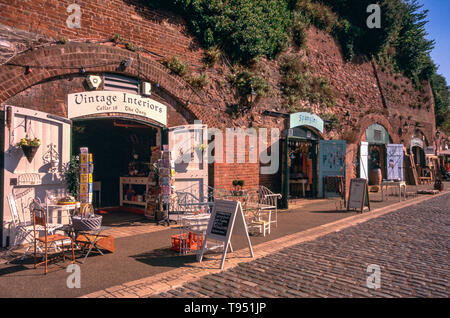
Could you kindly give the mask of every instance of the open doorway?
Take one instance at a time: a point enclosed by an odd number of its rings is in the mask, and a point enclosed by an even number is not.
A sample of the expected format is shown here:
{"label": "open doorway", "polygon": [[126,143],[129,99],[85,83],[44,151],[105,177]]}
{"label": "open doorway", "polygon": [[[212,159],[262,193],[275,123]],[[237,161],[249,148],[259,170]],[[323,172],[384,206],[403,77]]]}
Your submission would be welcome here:
{"label": "open doorway", "polygon": [[[144,218],[145,203],[146,179],[150,170],[151,151],[160,145],[160,128],[134,121],[119,119],[89,119],[87,120],[74,120],[72,130],[72,152],[74,156],[79,154],[80,147],[88,147],[90,153],[92,153],[94,166],[93,179],[94,188],[93,195],[93,204],[96,209],[105,212],[108,216],[103,219],[108,223],[119,223],[125,219],[140,217]],[[125,204],[123,198],[124,194],[128,196]],[[123,183],[124,178],[128,181],[127,185]]]}

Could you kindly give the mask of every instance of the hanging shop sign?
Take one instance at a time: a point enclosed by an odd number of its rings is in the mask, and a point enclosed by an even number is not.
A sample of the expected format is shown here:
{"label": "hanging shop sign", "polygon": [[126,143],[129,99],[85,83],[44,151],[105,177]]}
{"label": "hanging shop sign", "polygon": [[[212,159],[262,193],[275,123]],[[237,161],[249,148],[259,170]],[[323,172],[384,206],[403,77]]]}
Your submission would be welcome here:
{"label": "hanging shop sign", "polygon": [[310,126],[316,129],[322,133],[323,133],[324,125],[324,121],[318,116],[317,115],[305,112],[300,112],[298,113],[290,114],[290,124],[289,128],[292,128],[300,126]]}
{"label": "hanging shop sign", "polygon": [[429,146],[425,147],[425,154],[428,154],[433,155],[434,153],[434,147],[432,146]]}
{"label": "hanging shop sign", "polygon": [[106,91],[94,91],[90,92],[85,92],[70,94],[68,94],[68,117],[71,118],[89,115],[108,113],[122,113],[142,116],[153,120],[164,125],[167,125],[167,107],[164,105],[150,98],[126,92]]}
{"label": "hanging shop sign", "polygon": [[411,138],[411,146],[410,144],[411,149],[414,147],[419,147],[423,149],[423,141],[421,139],[417,138],[413,138],[412,140]]}

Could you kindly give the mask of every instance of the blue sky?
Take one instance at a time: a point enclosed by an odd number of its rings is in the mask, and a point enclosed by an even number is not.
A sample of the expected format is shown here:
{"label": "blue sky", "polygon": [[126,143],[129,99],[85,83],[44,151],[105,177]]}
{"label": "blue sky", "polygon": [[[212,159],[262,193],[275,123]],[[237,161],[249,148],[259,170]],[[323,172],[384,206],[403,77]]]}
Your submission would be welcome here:
{"label": "blue sky", "polygon": [[447,83],[450,86],[450,0],[419,0],[418,2],[423,5],[423,9],[429,9],[426,28],[428,33],[427,38],[436,40],[435,47],[431,54],[431,56],[435,64],[439,66],[438,73],[446,77]]}

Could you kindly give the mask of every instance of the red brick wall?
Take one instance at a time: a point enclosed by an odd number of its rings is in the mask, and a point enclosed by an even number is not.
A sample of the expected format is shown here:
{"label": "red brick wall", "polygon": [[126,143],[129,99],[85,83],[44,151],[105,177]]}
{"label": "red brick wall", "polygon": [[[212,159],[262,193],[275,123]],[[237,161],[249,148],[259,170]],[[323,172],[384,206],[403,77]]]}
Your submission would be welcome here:
{"label": "red brick wall", "polygon": [[[0,102],[29,103],[32,99],[35,104],[29,106],[61,114],[65,112],[63,96],[65,91],[71,90],[70,85],[60,89],[55,87],[67,80],[66,76],[77,74],[79,66],[106,63],[110,65],[88,69],[89,72],[115,72],[122,59],[132,57],[135,61],[125,74],[162,84],[158,95],[175,109],[182,116],[169,112],[169,120],[176,124],[198,118],[210,127],[277,127],[282,129],[286,126],[283,120],[262,116],[262,110],[287,112],[281,106],[283,100],[279,85],[278,62],[262,59],[256,71],[266,77],[271,88],[271,93],[247,113],[230,116],[226,113],[227,106],[237,103],[236,93],[226,80],[230,70],[221,63],[214,69],[206,70],[211,82],[205,90],[196,92],[189,88],[183,79],[172,75],[159,63],[163,57],[178,56],[198,72],[201,68],[203,51],[188,33],[184,20],[165,11],[151,9],[141,6],[137,0],[118,0],[76,1],[81,7],[81,29],[69,29],[65,22],[69,14],[65,11],[74,0],[0,0],[0,24],[38,33],[57,40],[64,37],[69,40],[83,42],[90,41],[95,43],[71,43],[36,49],[21,55],[10,61],[22,65],[55,65],[55,68],[35,68],[32,74],[24,75],[24,67],[5,65],[0,66]],[[434,112],[426,107],[432,98],[428,85],[423,92],[410,93],[413,89],[404,77],[386,72],[364,60],[349,62],[344,61],[339,47],[331,36],[311,27],[309,31],[306,50],[291,49],[291,53],[304,54],[307,63],[315,75],[326,77],[335,91],[336,107],[324,110],[322,105],[310,105],[313,111],[337,113],[342,123],[343,115],[348,109],[351,113],[351,124],[346,129],[356,136],[348,142],[358,143],[369,124],[381,122],[389,132],[394,142],[408,143],[418,123],[428,140],[432,142],[434,135]],[[246,188],[261,183],[275,187],[280,180],[279,176],[260,176],[258,164],[224,164],[213,164],[214,187],[231,187],[231,181],[237,178],[248,179]],[[112,38],[115,33],[119,33],[124,42],[130,42],[140,49],[138,53],[125,50],[123,44],[114,47],[111,42],[101,43]],[[401,114],[409,120],[410,128],[402,137],[397,134],[402,125]],[[323,134],[327,138],[345,138],[340,129]],[[54,100],[48,100],[44,93],[43,87],[56,89]],[[414,109],[409,106],[418,101],[423,102],[423,107]],[[74,84],[80,80],[77,76]],[[394,83],[401,88],[396,89]]]}
{"label": "red brick wall", "polygon": [[[52,113],[63,117],[67,117],[67,110],[66,99],[68,94],[85,91],[85,76],[77,75],[70,75],[56,79],[35,85],[6,100],[4,103],[8,105],[17,106]],[[167,95],[164,99],[157,94],[158,89],[154,88],[152,99],[159,101],[167,106],[167,122],[169,127],[188,124],[188,120],[182,114],[183,109],[174,101],[167,102]]]}
{"label": "red brick wall", "polygon": [[[162,56],[179,56],[184,60],[195,65],[201,65],[202,52],[195,43],[192,37],[187,35],[185,23],[181,18],[167,12],[151,9],[141,5],[138,0],[86,0],[82,1],[64,0],[34,0],[30,1],[16,0],[0,0],[0,23],[29,31],[38,32],[59,41],[63,37],[70,39],[106,40],[111,39],[117,32],[125,42],[131,42],[136,46],[144,48]],[[74,3],[80,4],[81,10],[81,28],[69,28],[65,22],[70,15],[67,11],[68,6]]]}

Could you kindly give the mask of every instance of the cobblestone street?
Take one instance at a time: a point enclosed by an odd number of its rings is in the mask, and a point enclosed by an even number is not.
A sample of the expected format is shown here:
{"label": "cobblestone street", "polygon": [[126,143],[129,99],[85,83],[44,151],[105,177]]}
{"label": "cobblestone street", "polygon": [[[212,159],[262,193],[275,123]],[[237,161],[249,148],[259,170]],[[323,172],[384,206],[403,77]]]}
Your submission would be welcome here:
{"label": "cobblestone street", "polygon": [[[344,297],[449,297],[449,252],[450,194],[447,194],[379,217],[341,231],[329,234],[318,239],[289,247],[271,255],[249,262],[240,264],[233,268],[216,274],[212,274],[179,287],[157,295],[155,297]],[[377,265],[381,268],[380,288],[370,290],[367,286],[367,278],[373,273],[366,270],[371,263]]]}

